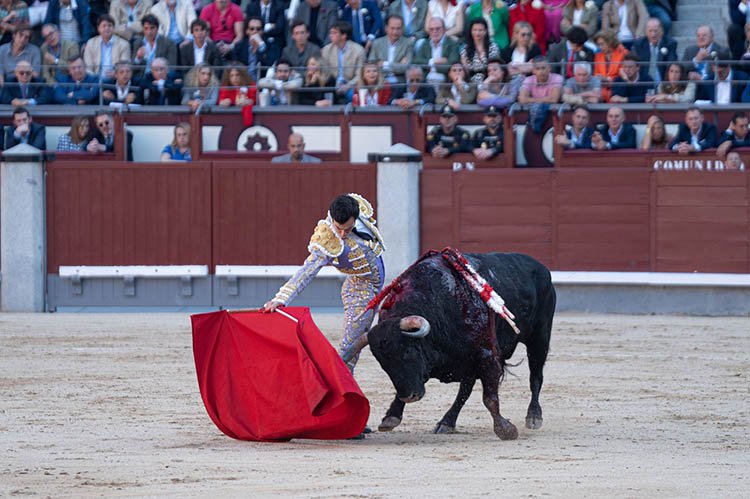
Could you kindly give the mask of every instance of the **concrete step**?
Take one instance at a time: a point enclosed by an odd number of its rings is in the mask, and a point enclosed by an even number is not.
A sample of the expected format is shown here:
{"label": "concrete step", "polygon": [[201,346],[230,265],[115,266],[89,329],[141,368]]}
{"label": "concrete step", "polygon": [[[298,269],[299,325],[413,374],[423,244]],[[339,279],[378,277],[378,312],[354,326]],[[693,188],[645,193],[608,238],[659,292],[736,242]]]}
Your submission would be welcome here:
{"label": "concrete step", "polygon": [[678,7],[677,19],[681,22],[685,22],[694,21],[704,23],[710,22],[710,20],[718,21],[722,21],[723,19],[722,9],[720,7],[710,6],[703,7],[701,8],[696,6],[694,7],[686,7],[682,8]]}

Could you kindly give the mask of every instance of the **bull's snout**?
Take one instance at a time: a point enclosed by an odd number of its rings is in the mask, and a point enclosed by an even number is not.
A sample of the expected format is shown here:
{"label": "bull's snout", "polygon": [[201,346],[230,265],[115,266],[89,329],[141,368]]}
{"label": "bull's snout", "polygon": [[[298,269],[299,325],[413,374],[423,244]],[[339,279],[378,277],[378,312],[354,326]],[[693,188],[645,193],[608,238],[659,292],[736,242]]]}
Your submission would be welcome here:
{"label": "bull's snout", "polygon": [[402,402],[406,403],[410,403],[419,401],[423,396],[425,394],[410,394],[409,396],[405,397],[399,397]]}

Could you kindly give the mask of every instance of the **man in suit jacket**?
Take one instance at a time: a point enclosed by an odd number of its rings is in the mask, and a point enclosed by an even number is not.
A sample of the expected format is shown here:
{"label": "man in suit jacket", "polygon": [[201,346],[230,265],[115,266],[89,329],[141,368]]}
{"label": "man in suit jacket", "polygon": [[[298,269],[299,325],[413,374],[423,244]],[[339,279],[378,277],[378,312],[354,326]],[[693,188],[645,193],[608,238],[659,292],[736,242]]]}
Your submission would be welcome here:
{"label": "man in suit jacket", "polygon": [[388,11],[388,15],[400,15],[404,21],[404,32],[406,36],[415,40],[419,40],[425,38],[425,23],[428,6],[427,0],[396,0],[390,4]]}
{"label": "man in suit jacket", "polygon": [[620,74],[613,80],[612,87],[612,93],[609,102],[614,103],[644,103],[646,95],[649,90],[654,90],[655,84],[652,78],[648,75],[644,76],[640,76],[638,64],[639,62],[637,55],[628,52],[623,58],[621,65]]}
{"label": "man in suit jacket", "polygon": [[554,139],[556,144],[560,144],[567,149],[591,149],[591,140],[594,130],[589,127],[590,115],[589,111],[584,106],[578,106],[573,109],[572,118],[572,125],[570,129],[565,130],[565,134],[558,134]]}
{"label": "man in suit jacket", "polygon": [[714,33],[712,28],[707,25],[702,25],[697,28],[696,33],[696,44],[685,48],[682,59],[689,71],[688,76],[692,80],[707,80],[713,77],[710,62],[712,60],[727,60],[731,58],[731,54],[728,48],[722,46],[714,42]]}
{"label": "man in suit jacket", "polygon": [[566,79],[574,76],[573,65],[577,62],[584,62],[593,63],[594,59],[594,54],[592,50],[585,45],[588,38],[587,32],[579,26],[574,26],[567,31],[566,36],[562,38],[560,42],[553,44],[548,51],[547,57],[552,65],[553,72],[563,75]]}
{"label": "man in suit jacket", "polygon": [[352,24],[353,30],[352,41],[356,42],[365,47],[366,52],[369,50],[374,40],[383,35],[383,20],[379,9],[375,1],[371,0],[347,0],[341,11],[341,20],[346,21]]}
{"label": "man in suit jacket", "polygon": [[[130,61],[131,57],[130,44],[126,41],[118,36],[114,35],[114,31],[115,21],[110,15],[106,14],[99,17],[97,24],[97,30],[99,35],[87,41],[84,53],[84,62],[88,72],[101,78],[112,78],[114,75],[114,64],[119,61],[125,60]],[[102,59],[103,51],[108,51],[110,64],[106,65],[102,64]]]}
{"label": "man in suit jacket", "polygon": [[201,62],[207,63],[211,66],[222,66],[222,59],[216,44],[208,38],[209,31],[209,27],[207,22],[201,19],[195,19],[190,26],[190,31],[193,36],[192,42],[184,43],[179,47],[179,64],[184,67],[190,68]]}
{"label": "man in suit jacket", "polygon": [[[170,66],[176,66],[178,61],[177,52],[177,47],[170,39],[158,34],[159,32],[159,20],[153,14],[147,14],[140,20],[143,28],[143,37],[137,37],[133,46],[134,57],[133,58],[133,63],[139,66],[150,66],[151,62],[156,58],[163,58],[167,60]],[[148,70],[138,70],[139,77],[148,72]]]}
{"label": "man in suit jacket", "polygon": [[286,43],[286,23],[284,15],[284,7],[279,0],[251,0],[248,4],[245,11],[247,21],[254,17],[261,19],[263,28],[260,34],[267,47],[266,52],[267,65],[274,64],[280,59],[283,47]]}
{"label": "man in suit jacket", "polygon": [[272,65],[274,61],[269,60],[269,52],[271,48],[264,40],[261,34],[263,30],[263,25],[260,17],[251,17],[246,22],[246,36],[242,41],[237,44],[233,50],[233,59],[247,66],[250,73],[255,74],[258,65],[266,67]]}
{"label": "man in suit jacket", "polygon": [[22,143],[28,144],[41,150],[46,150],[46,130],[44,126],[34,123],[29,111],[23,107],[17,107],[13,110],[12,117],[12,126],[5,129],[4,140],[4,146],[6,150]]}
{"label": "man in suit jacket", "polygon": [[394,86],[392,95],[391,104],[406,110],[429,103],[434,104],[436,99],[435,91],[433,86],[424,83],[424,75],[421,66],[411,65],[406,72],[406,84]]}
{"label": "man in suit jacket", "polygon": [[290,152],[286,154],[272,158],[271,163],[321,163],[322,161],[318,158],[309,155],[304,152],[305,145],[303,136],[298,133],[291,133],[288,139],[288,149]]}
{"label": "man in suit jacket", "polygon": [[42,77],[47,83],[52,84],[56,83],[57,79],[67,74],[67,61],[73,57],[77,57],[80,53],[79,43],[67,40],[61,40],[61,36],[59,28],[53,24],[44,24],[41,30],[41,34],[44,41],[40,48],[42,61]]}
{"label": "man in suit jacket", "polygon": [[338,7],[336,3],[330,0],[305,0],[300,3],[294,16],[294,20],[303,20],[310,29],[310,41],[321,47],[329,43],[330,30],[338,20]]}
{"label": "man in suit jacket", "polygon": [[181,105],[181,99],[182,81],[175,72],[169,70],[168,62],[163,58],[156,58],[152,62],[150,67],[151,71],[142,81],[144,104],[149,105]]}
{"label": "man in suit jacket", "polygon": [[747,100],[745,100],[745,96],[747,89],[746,83],[749,77],[743,70],[732,69],[728,61],[717,61],[711,64],[713,77],[710,80],[699,82],[697,90],[697,99],[706,100],[710,101],[716,104],[726,104],[742,102],[750,102],[750,94],[747,95]]}
{"label": "man in suit jacket", "polygon": [[728,129],[722,133],[717,142],[717,155],[724,158],[730,150],[737,147],[750,147],[750,133],[748,133],[748,125],[750,121],[744,112],[738,111],[733,115]]}
{"label": "man in suit jacket", "polygon": [[39,104],[46,104],[50,100],[49,89],[40,78],[33,78],[33,72],[31,64],[27,61],[22,60],[16,64],[15,77],[10,78],[6,81],[0,94],[0,103],[5,104],[9,104],[15,107],[24,107],[33,106]]}
{"label": "man in suit jacket", "polygon": [[610,107],[606,115],[607,124],[594,131],[591,138],[591,149],[599,150],[636,149],[636,133],[634,127],[630,124],[625,122],[625,114],[622,108],[618,107]]}
{"label": "man in suit jacket", "polygon": [[[110,152],[114,152],[115,133],[114,126],[114,120],[110,112],[111,111],[101,110],[96,112],[94,119],[95,127],[91,141],[87,144],[86,149],[88,153]],[[133,139],[133,134],[128,129],[126,139],[126,153],[127,161],[133,161],[132,145]]]}
{"label": "man in suit jacket", "polygon": [[[337,21],[330,31],[331,43],[323,47],[321,55],[327,73],[336,79],[336,92],[340,98],[356,85],[365,61],[364,49],[358,44],[350,41],[352,28],[350,24],[344,21]],[[340,53],[342,57],[342,65],[339,64],[339,57]]]}
{"label": "man in suit jacket", "polygon": [[[622,42],[626,49],[630,49],[634,40],[645,35],[645,25],[649,16],[643,0],[608,0],[603,5],[601,11],[601,26],[602,30],[608,30],[617,34],[619,40]],[[625,15],[625,26],[623,26],[621,15],[624,11]]]}
{"label": "man in suit jacket", "polygon": [[125,61],[121,61],[115,64],[115,78],[110,80],[104,80],[102,86],[102,96],[104,105],[108,105],[112,103],[131,104],[143,104],[142,93],[139,82],[133,80],[133,72],[129,63]]}
{"label": "man in suit jacket", "polygon": [[673,151],[681,155],[687,155],[691,153],[702,151],[706,149],[715,147],[716,143],[717,131],[715,125],[704,122],[704,117],[702,111],[696,107],[687,108],[685,115],[685,122],[679,125],[678,131],[670,146]]}
{"label": "man in suit jacket", "polygon": [[[88,0],[50,0],[48,3],[44,24],[53,24],[58,27],[67,22],[71,23],[73,19],[77,28],[77,36],[73,38],[65,38],[64,41],[71,41],[75,43],[82,43],[90,39],[93,35],[93,31]],[[72,10],[72,19],[68,20],[61,20],[60,11]]]}
{"label": "man in suit jacket", "polygon": [[309,42],[309,31],[304,21],[299,20],[292,23],[291,31],[292,43],[286,46],[283,50],[281,58],[289,61],[292,67],[303,68],[307,65],[307,60],[311,57],[320,57],[320,47],[314,44]]}
{"label": "man in suit jacket", "polygon": [[369,54],[368,61],[375,61],[379,63],[381,70],[387,81],[392,84],[401,83],[405,81],[405,72],[412,59],[414,41],[403,36],[403,20],[400,15],[393,15],[388,18],[386,29],[386,35],[375,40],[373,43]]}
{"label": "man in suit jacket", "polygon": [[634,43],[631,52],[635,53],[641,62],[640,71],[641,78],[648,76],[658,83],[665,79],[665,74],[668,65],[664,62],[676,61],[678,58],[676,51],[677,47],[677,43],[674,39],[666,37],[661,22],[655,18],[650,18],[646,24],[646,36],[637,39]]}
{"label": "man in suit jacket", "polygon": [[416,43],[415,52],[412,63],[421,65],[425,71],[429,73],[427,78],[428,82],[436,82],[445,81],[448,72],[453,64],[460,61],[459,44],[449,36],[446,36],[444,22],[441,18],[432,17],[427,27],[429,34],[429,38],[420,40]]}
{"label": "man in suit jacket", "polygon": [[85,66],[82,58],[80,56],[72,59],[68,62],[68,75],[63,77],[55,87],[53,99],[54,103],[74,105],[99,104],[99,78],[86,72]]}

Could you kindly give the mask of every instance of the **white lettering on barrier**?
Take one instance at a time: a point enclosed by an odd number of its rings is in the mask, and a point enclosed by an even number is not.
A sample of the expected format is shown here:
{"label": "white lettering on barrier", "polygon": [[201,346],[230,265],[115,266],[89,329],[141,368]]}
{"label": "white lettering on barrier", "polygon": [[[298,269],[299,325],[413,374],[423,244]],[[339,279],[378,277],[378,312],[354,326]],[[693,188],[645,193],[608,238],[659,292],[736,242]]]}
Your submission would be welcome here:
{"label": "white lettering on barrier", "polygon": [[[723,161],[708,159],[706,160],[690,159],[684,160],[654,160],[652,167],[653,170],[676,170],[713,171],[732,171]],[[739,167],[734,169],[734,171],[745,171],[745,164],[741,163]]]}

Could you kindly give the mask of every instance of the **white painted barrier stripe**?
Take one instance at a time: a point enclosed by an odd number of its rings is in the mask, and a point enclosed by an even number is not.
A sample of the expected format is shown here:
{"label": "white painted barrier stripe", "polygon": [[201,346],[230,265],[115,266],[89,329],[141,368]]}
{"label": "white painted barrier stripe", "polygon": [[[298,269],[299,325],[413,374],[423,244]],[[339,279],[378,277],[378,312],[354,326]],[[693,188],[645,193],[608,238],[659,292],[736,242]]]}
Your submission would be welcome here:
{"label": "white painted barrier stripe", "polygon": [[186,276],[203,277],[208,276],[208,265],[172,265],[167,266],[59,266],[59,277],[105,278],[118,277],[179,277]]}
{"label": "white painted barrier stripe", "polygon": [[[236,265],[216,265],[216,276],[257,277],[289,278],[301,267],[292,265],[266,266]],[[326,277],[339,277],[343,279],[346,276],[332,267],[328,266],[322,268],[317,276]]]}
{"label": "white painted barrier stripe", "polygon": [[702,286],[723,287],[750,287],[750,274],[706,273],[635,272],[586,272],[552,271],[552,283],[561,284],[599,285],[670,286],[687,286],[698,287]]}

